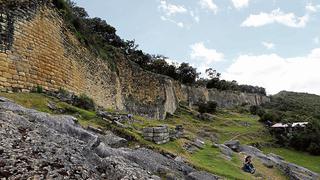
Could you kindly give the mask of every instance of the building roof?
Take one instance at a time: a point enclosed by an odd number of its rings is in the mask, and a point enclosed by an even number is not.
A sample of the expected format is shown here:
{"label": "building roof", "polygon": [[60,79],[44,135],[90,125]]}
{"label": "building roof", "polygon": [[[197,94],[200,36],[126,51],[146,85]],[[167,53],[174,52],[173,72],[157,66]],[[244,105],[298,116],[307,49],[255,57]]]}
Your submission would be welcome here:
{"label": "building roof", "polygon": [[290,126],[292,127],[296,127],[301,126],[299,127],[304,127],[308,124],[310,123],[308,122],[297,122],[295,123],[291,123],[293,124],[289,123],[284,124],[282,123],[277,123],[271,126],[271,127],[276,128],[285,128]]}

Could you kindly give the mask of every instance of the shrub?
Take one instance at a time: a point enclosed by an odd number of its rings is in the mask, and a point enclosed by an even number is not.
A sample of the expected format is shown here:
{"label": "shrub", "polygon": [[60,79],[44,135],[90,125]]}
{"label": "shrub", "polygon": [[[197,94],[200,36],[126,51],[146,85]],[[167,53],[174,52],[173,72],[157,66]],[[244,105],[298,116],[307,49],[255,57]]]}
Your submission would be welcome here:
{"label": "shrub", "polygon": [[217,106],[218,104],[214,101],[210,101],[206,103],[199,103],[198,106],[198,111],[201,113],[214,113],[216,112]]}
{"label": "shrub", "polygon": [[92,99],[86,95],[84,94],[79,95],[81,96],[76,96],[74,100],[74,104],[72,104],[80,108],[82,108],[88,110],[94,110],[95,108],[95,104],[93,100],[94,99]]}
{"label": "shrub", "polygon": [[320,145],[313,142],[311,143],[310,144],[307,150],[310,154],[316,155],[320,155]]}
{"label": "shrub", "polygon": [[281,117],[279,116],[280,115],[274,112],[267,112],[265,113],[261,116],[261,117],[259,121],[264,122],[270,121],[273,122],[279,122],[281,119]]}
{"label": "shrub", "polygon": [[259,108],[259,106],[255,105],[251,106],[250,107],[250,113],[254,115],[257,115],[257,112]]}
{"label": "shrub", "polygon": [[43,87],[39,85],[37,85],[36,89],[36,93],[43,93]]}
{"label": "shrub", "polygon": [[250,113],[254,115],[259,115],[257,116],[262,117],[266,112],[265,111],[261,106],[253,105],[254,106],[250,106],[249,111],[250,109]]}

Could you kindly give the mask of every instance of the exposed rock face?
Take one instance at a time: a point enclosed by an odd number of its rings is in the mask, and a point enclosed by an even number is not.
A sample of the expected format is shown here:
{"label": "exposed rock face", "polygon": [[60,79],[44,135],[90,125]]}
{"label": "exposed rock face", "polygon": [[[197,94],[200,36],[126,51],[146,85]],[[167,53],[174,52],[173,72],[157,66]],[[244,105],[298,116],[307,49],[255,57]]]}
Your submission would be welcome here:
{"label": "exposed rock face", "polygon": [[223,144],[225,145],[234,151],[239,152],[240,150],[240,142],[237,140],[230,140],[232,141],[228,141]]}
{"label": "exposed rock face", "polygon": [[60,87],[77,94],[84,93],[94,99],[97,104],[109,108],[128,111],[132,113],[143,114],[153,118],[164,119],[167,113],[174,113],[180,101],[188,102],[191,105],[201,100],[208,101],[217,101],[219,106],[228,107],[245,103],[253,105],[260,104],[268,100],[268,98],[259,95],[234,92],[220,92],[216,90],[210,90],[182,85],[168,77],[144,71],[135,64],[130,62],[120,53],[115,53],[113,62],[108,62],[97,57],[80,44],[76,37],[65,27],[62,19],[53,7],[50,0],[29,0],[19,1],[13,0],[9,2],[7,0],[0,4],[0,14],[5,14],[7,18],[5,20],[5,33],[9,38],[4,42],[0,42],[0,44],[5,44],[5,48],[0,50],[0,91],[29,91],[38,85],[42,86],[45,90],[57,91]]}
{"label": "exposed rock face", "polygon": [[4,98],[0,98],[0,178],[17,179],[27,179],[29,178],[40,179],[122,179],[139,180],[160,179],[157,175],[165,176],[170,175],[179,179],[185,179],[191,177],[199,180],[204,177],[208,179],[217,179],[217,177],[209,173],[199,172],[183,162],[179,162],[148,149],[143,148],[135,149],[110,147],[108,144],[113,144],[114,140],[108,141],[109,137],[115,135],[108,135],[98,134],[94,131],[89,131],[84,129],[76,123],[76,119],[71,116],[55,116],[22,107]]}
{"label": "exposed rock face", "polygon": [[276,167],[278,168],[287,175],[290,179],[299,180],[301,179],[306,180],[317,180],[320,178],[319,174],[316,173],[309,170],[305,168],[292,163],[290,163],[286,161],[281,157],[271,153],[267,155],[263,154],[260,150],[256,148],[251,146],[241,145],[240,150],[240,151],[253,156],[261,160],[262,163],[269,168]]}

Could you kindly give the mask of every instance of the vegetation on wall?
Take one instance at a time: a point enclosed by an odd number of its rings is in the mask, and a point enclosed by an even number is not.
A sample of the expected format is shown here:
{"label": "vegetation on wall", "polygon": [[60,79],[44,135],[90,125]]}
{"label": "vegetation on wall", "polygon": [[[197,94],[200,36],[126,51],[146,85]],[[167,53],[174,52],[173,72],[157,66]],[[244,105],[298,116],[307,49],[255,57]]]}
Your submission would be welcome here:
{"label": "vegetation on wall", "polygon": [[215,88],[219,90],[230,90],[251,93],[266,94],[264,88],[245,85],[239,85],[234,81],[230,81],[220,80],[220,75],[214,78],[210,77],[206,79],[199,79],[200,73],[193,67],[187,63],[181,63],[180,65],[174,64],[169,64],[167,61],[167,57],[160,55],[151,55],[140,50],[134,40],[122,40],[116,33],[116,29],[107,23],[106,21],[99,18],[90,18],[84,8],[76,6],[76,4],[69,0],[53,0],[53,3],[63,17],[70,30],[78,37],[79,41],[89,48],[93,52],[100,57],[108,61],[114,71],[116,68],[114,59],[117,53],[121,53],[129,60],[138,64],[142,68],[148,71],[168,76],[184,84],[195,85],[200,85],[209,88]]}

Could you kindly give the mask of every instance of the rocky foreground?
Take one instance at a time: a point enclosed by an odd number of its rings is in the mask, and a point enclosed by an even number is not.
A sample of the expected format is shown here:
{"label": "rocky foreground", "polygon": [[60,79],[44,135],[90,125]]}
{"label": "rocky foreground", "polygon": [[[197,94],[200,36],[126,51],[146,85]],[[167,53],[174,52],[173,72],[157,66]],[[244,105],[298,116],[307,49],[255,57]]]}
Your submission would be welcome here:
{"label": "rocky foreground", "polygon": [[162,178],[173,179],[208,180],[220,178],[209,173],[196,170],[185,163],[180,162],[148,149],[144,148],[131,149],[123,147],[119,147],[115,142],[122,142],[126,140],[116,136],[109,132],[104,135],[88,130],[82,128],[74,117],[62,115],[56,116],[30,109],[25,108],[7,99],[0,97],[0,178],[15,179],[123,179],[158,179]]}

